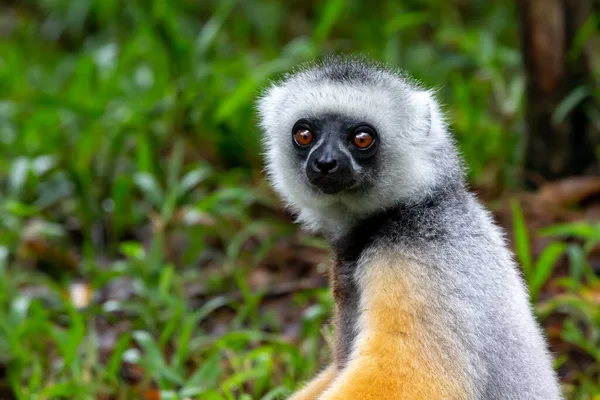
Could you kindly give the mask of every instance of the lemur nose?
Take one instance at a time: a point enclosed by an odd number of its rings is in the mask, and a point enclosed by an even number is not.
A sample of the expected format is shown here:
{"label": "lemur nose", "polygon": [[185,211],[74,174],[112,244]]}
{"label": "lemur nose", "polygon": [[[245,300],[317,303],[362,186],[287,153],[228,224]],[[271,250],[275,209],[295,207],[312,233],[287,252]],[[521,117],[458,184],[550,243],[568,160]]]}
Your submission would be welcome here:
{"label": "lemur nose", "polygon": [[314,164],[317,170],[324,175],[335,172],[338,168],[337,162],[333,159],[328,159],[330,160],[315,160]]}

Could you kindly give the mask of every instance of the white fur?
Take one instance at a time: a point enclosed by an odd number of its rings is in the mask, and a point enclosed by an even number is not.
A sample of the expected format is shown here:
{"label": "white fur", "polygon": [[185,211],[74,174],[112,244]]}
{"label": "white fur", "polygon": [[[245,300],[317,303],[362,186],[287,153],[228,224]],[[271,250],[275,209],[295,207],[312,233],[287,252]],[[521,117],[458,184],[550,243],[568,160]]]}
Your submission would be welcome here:
{"label": "white fur", "polygon": [[[292,76],[268,89],[260,101],[258,107],[265,138],[267,173],[274,187],[283,196],[288,206],[300,214],[298,220],[311,230],[322,230],[330,233],[342,231],[354,218],[389,206],[399,201],[417,200],[427,193],[436,183],[437,172],[431,154],[432,150],[448,141],[444,122],[432,93],[409,84],[399,76],[379,70],[377,84],[358,82],[339,82],[315,79],[310,69]],[[303,175],[303,171],[295,166],[291,130],[296,120],[330,113],[361,120],[374,126],[380,137],[380,160],[390,166],[369,193],[358,196],[343,192],[336,195],[325,195],[311,187]]]}

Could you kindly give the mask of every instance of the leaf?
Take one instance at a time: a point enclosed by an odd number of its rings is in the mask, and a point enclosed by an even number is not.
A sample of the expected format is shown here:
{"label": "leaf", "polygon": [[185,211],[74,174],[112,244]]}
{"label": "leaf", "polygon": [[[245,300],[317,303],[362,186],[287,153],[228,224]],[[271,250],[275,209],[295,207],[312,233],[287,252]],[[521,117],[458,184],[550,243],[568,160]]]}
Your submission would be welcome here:
{"label": "leaf", "polygon": [[13,162],[11,170],[9,176],[9,192],[13,197],[18,198],[21,194],[27,180],[28,173],[29,169],[29,160],[24,157],[19,157]]}
{"label": "leaf", "polygon": [[140,345],[143,350],[143,356],[151,366],[155,367],[154,371],[155,370],[159,369],[165,365],[165,363],[161,352],[158,347],[156,342],[150,333],[146,331],[137,330],[132,333],[133,339]]}
{"label": "leaf", "polygon": [[242,80],[238,84],[233,92],[224,99],[218,108],[215,114],[215,122],[222,122],[228,119],[234,119],[239,111],[247,106],[248,103],[252,102],[258,91],[260,85],[271,75],[288,69],[291,67],[289,60],[276,59],[275,60],[259,64]]}
{"label": "leaf", "polygon": [[272,389],[264,395],[261,399],[262,400],[275,400],[285,398],[290,395],[290,390],[287,388],[283,386],[279,386]]}
{"label": "leaf", "polygon": [[132,335],[135,341],[142,347],[144,354],[143,359],[145,368],[146,366],[148,372],[165,378],[172,383],[179,384],[177,385],[183,384],[183,378],[176,372],[172,369],[168,367],[159,348],[157,343],[149,332],[137,330],[139,331],[134,331]]}
{"label": "leaf", "polygon": [[263,371],[259,368],[251,368],[253,369],[238,372],[233,374],[224,381],[221,385],[222,390],[226,393],[231,392],[241,387],[245,383],[261,377],[263,375]]}
{"label": "leaf", "polygon": [[189,347],[189,343],[193,332],[197,327],[198,323],[197,313],[195,313],[185,319],[183,326],[181,326],[177,336],[177,348],[175,354],[172,356],[171,363],[172,366],[179,371],[181,371],[185,368],[184,364],[188,354]]}
{"label": "leaf", "polygon": [[65,366],[71,366],[75,359],[79,346],[84,338],[85,332],[85,326],[82,314],[76,311],[73,307],[69,307],[70,324],[66,329],[58,328],[53,329],[51,333],[57,344],[64,361]]}
{"label": "leaf", "polygon": [[223,100],[218,109],[215,115],[215,122],[222,122],[230,118],[234,118],[236,112],[255,96],[259,86],[259,81],[253,76],[249,76],[239,83],[233,93]]}
{"label": "leaf", "polygon": [[600,23],[600,21],[596,13],[592,13],[578,31],[573,40],[570,48],[567,55],[569,62],[575,62],[584,50],[586,43],[592,36],[596,31]]}
{"label": "leaf", "polygon": [[56,166],[57,162],[56,157],[49,155],[42,155],[37,157],[32,161],[31,166],[36,175],[39,176],[46,174],[49,171]]}
{"label": "leaf", "polygon": [[114,383],[118,382],[119,374],[121,366],[122,360],[123,355],[129,346],[131,342],[131,338],[130,334],[126,333],[121,336],[114,347],[106,369],[107,374],[109,379]]}
{"label": "leaf", "polygon": [[139,172],[134,175],[134,183],[138,188],[144,195],[151,205],[155,207],[156,209],[160,209],[164,199],[164,194],[162,190],[154,176],[149,173],[145,172]]}
{"label": "leaf", "polygon": [[181,180],[178,186],[178,199],[180,199],[211,175],[212,171],[210,167],[205,166],[201,166],[187,173]]}
{"label": "leaf", "polygon": [[129,205],[132,197],[131,188],[132,184],[132,180],[130,176],[117,176],[112,183],[111,196],[114,206],[114,210],[112,214],[113,223],[116,234],[119,234],[127,223],[131,221],[131,216],[129,212]]}
{"label": "leaf", "polygon": [[179,394],[183,397],[194,396],[202,393],[208,388],[213,387],[218,383],[223,373],[223,369],[221,365],[221,357],[219,353],[215,352],[208,359],[204,359],[200,367],[187,381]]}
{"label": "leaf", "polygon": [[577,289],[581,283],[583,276],[586,263],[586,256],[582,248],[573,244],[567,245],[567,253],[569,261],[569,273],[572,280],[573,286],[573,290]]}
{"label": "leaf", "polygon": [[226,400],[226,398],[222,396],[219,392],[215,390],[212,390],[201,394],[201,396],[197,399],[204,400]]}
{"label": "leaf", "polygon": [[41,388],[43,371],[40,362],[42,361],[38,359],[39,360],[33,360],[32,375],[28,383],[28,389],[29,393],[38,393]]}
{"label": "leaf", "polygon": [[138,133],[137,138],[136,148],[137,168],[140,172],[147,173],[152,173],[154,166],[153,161],[153,152],[152,143],[147,133]]}
{"label": "leaf", "polygon": [[399,31],[421,25],[428,21],[430,17],[428,13],[422,12],[404,12],[406,13],[401,13],[388,21],[385,27],[386,34],[389,35],[393,34]]}
{"label": "leaf", "polygon": [[543,250],[533,268],[529,284],[532,301],[536,301],[540,291],[545,282],[548,280],[555,266],[557,260],[566,249],[566,245],[563,243],[552,243]]}
{"label": "leaf", "polygon": [[58,398],[78,398],[78,394],[81,394],[81,389],[75,382],[71,381],[66,381],[64,382],[56,383],[46,387],[40,394],[42,399],[43,398],[53,399]]}
{"label": "leaf", "polygon": [[328,0],[325,4],[319,16],[319,19],[313,33],[312,38],[313,42],[318,44],[323,42],[329,34],[344,8],[346,2],[343,0]]}
{"label": "leaf", "polygon": [[515,245],[518,259],[521,264],[525,277],[529,283],[531,278],[532,263],[530,241],[528,232],[521,207],[517,200],[512,200],[511,205],[513,220],[513,225]]}
{"label": "leaf", "polygon": [[225,21],[230,14],[238,0],[227,0],[219,2],[219,7],[212,18],[209,21],[205,23],[196,40],[195,49],[196,56],[202,56],[210,47],[216,38]]}
{"label": "leaf", "polygon": [[0,245],[0,275],[4,273],[6,270],[9,255],[9,251],[7,247],[2,245]]}
{"label": "leaf", "polygon": [[589,91],[587,87],[582,85],[574,89],[570,94],[566,96],[556,108],[552,116],[551,121],[552,125],[556,127],[564,121],[568,114],[576,108],[584,99],[590,95]]}
{"label": "leaf", "polygon": [[167,162],[167,186],[171,187],[176,185],[178,176],[180,172],[182,166],[184,155],[184,144],[182,140],[176,140],[174,144],[172,152]]}
{"label": "leaf", "polygon": [[160,275],[158,289],[159,295],[163,298],[168,298],[169,294],[170,288],[172,284],[174,272],[172,265],[169,265],[162,269]]}
{"label": "leaf", "polygon": [[141,243],[135,242],[123,242],[119,247],[119,251],[124,255],[129,258],[137,260],[144,260],[146,257],[146,251]]}
{"label": "leaf", "polygon": [[600,224],[593,224],[589,222],[576,222],[572,223],[555,225],[543,228],[538,231],[541,236],[561,236],[567,238],[571,237],[587,239],[600,239]]}

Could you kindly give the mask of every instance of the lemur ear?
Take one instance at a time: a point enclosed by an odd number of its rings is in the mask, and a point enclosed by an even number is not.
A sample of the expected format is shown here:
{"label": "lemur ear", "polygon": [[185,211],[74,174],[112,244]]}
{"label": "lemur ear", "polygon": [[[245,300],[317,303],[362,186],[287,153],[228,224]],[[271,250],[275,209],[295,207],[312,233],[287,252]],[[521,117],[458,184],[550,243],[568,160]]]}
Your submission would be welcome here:
{"label": "lemur ear", "polygon": [[419,129],[425,137],[432,138],[437,138],[444,135],[445,130],[444,127],[445,126],[444,119],[434,95],[431,91],[420,91],[415,94],[414,98],[417,120],[417,124],[419,124]]}
{"label": "lemur ear", "polygon": [[432,109],[431,105],[432,101],[430,93],[427,91],[419,91],[414,94],[413,98],[413,102],[415,113],[415,124],[420,135],[421,136],[428,136],[431,134],[432,120]]}

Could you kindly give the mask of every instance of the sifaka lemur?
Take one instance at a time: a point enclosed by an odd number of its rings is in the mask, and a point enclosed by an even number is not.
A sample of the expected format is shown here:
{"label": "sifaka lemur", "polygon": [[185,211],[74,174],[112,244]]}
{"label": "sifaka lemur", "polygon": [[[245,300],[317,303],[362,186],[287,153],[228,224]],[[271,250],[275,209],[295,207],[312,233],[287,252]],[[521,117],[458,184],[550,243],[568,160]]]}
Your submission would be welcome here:
{"label": "sifaka lemur", "polygon": [[421,87],[401,73],[361,58],[333,58],[303,66],[268,88],[258,101],[268,179],[305,227],[326,237],[336,254],[330,275],[335,305],[333,363],[293,396],[292,400],[483,399],[553,400],[562,398],[545,340],[532,312],[529,295],[500,229],[473,194],[467,191],[460,155],[432,92]]}

